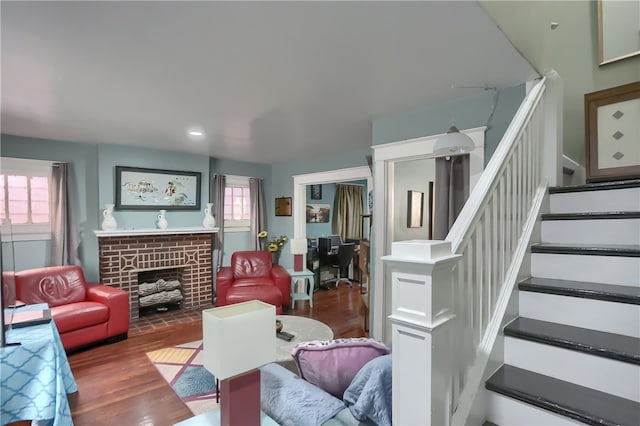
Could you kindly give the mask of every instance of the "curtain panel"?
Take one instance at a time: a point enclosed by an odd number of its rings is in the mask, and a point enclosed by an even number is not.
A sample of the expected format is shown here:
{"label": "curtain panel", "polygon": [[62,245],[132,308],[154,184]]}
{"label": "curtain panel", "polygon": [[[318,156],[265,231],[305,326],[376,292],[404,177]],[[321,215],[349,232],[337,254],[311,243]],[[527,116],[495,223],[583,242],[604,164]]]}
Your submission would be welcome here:
{"label": "curtain panel", "polygon": [[353,185],[337,184],[333,206],[332,223],[332,234],[340,234],[343,240],[347,238],[362,239],[362,231],[363,199],[363,187],[358,185]]}
{"label": "curtain panel", "polygon": [[224,197],[226,182],[226,177],[223,175],[215,174],[212,179],[209,198],[211,203],[214,203],[212,215],[213,214],[216,221],[216,225],[219,229],[218,236],[218,242],[212,254],[216,272],[221,268],[224,250]]}
{"label": "curtain panel", "polygon": [[74,191],[71,189],[75,187],[69,172],[70,167],[68,163],[54,163],[52,167],[52,176],[50,190],[51,212],[50,216],[52,233],[51,241],[50,266],[73,265],[80,265],[80,261],[78,253],[79,243],[79,228],[74,216]]}
{"label": "curtain panel", "polygon": [[252,177],[249,179],[250,201],[251,210],[250,215],[250,230],[252,237],[252,250],[260,250],[260,240],[258,237],[258,233],[265,229],[266,224],[265,201],[263,185],[262,179]]}
{"label": "curtain panel", "polygon": [[469,195],[470,169],[470,154],[456,156],[436,158],[434,230],[434,234],[432,238],[436,240],[444,240],[464,205]]}

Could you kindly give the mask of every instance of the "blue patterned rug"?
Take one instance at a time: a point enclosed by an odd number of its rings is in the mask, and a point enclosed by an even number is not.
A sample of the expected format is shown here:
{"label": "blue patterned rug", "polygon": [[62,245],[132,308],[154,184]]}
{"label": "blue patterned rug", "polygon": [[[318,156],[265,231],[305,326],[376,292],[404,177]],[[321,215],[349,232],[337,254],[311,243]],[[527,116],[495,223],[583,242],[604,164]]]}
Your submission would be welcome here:
{"label": "blue patterned rug", "polygon": [[216,401],[215,379],[213,375],[203,367],[202,356],[202,341],[197,341],[146,353],[147,356],[176,393],[195,415],[212,410],[218,405]]}

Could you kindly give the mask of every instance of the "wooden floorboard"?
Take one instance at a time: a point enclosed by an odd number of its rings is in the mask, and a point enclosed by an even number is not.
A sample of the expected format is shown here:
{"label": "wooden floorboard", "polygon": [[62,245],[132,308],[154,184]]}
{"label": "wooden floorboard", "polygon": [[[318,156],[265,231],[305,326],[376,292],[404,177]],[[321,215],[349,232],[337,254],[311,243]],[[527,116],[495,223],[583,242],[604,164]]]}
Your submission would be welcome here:
{"label": "wooden floorboard", "polygon": [[[202,339],[202,324],[198,312],[191,315],[181,315],[180,323],[161,325],[154,319],[152,328],[133,327],[128,340],[97,346],[69,354],[69,361],[80,392],[69,397],[73,420],[76,426],[125,425],[170,425],[193,416],[157,371],[145,354],[150,351]],[[365,336],[361,311],[361,300],[357,283],[351,288],[342,283],[338,289],[320,290],[314,294],[314,307],[310,308],[308,302],[296,302],[296,309],[288,310],[283,313],[313,318],[330,326],[336,338]]]}

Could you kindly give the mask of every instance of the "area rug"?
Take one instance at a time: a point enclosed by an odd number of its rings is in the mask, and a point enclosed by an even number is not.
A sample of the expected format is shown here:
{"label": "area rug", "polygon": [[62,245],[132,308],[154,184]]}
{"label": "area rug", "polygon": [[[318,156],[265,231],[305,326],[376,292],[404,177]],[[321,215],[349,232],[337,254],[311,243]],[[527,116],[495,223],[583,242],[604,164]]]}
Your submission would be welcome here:
{"label": "area rug", "polygon": [[216,400],[215,377],[203,367],[202,354],[202,340],[145,353],[147,356],[171,387],[192,412],[196,415],[213,410],[218,404]]}

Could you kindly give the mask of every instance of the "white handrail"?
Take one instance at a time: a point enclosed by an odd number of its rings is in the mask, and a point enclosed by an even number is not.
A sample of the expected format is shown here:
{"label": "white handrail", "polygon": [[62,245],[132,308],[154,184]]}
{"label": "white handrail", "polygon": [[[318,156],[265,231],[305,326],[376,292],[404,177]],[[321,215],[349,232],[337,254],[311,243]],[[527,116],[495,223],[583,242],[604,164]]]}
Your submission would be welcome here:
{"label": "white handrail", "polygon": [[542,157],[542,140],[544,136],[544,106],[543,97],[546,87],[544,78],[534,86],[521,105],[446,239],[452,243],[452,253],[463,255],[454,270],[453,307],[455,316],[453,336],[452,388],[451,401],[452,417],[461,402],[461,395],[465,394],[462,404],[467,415],[480,382],[479,377],[483,371],[497,331],[497,317],[502,318],[521,263],[526,251],[526,245],[543,198],[545,188]]}

